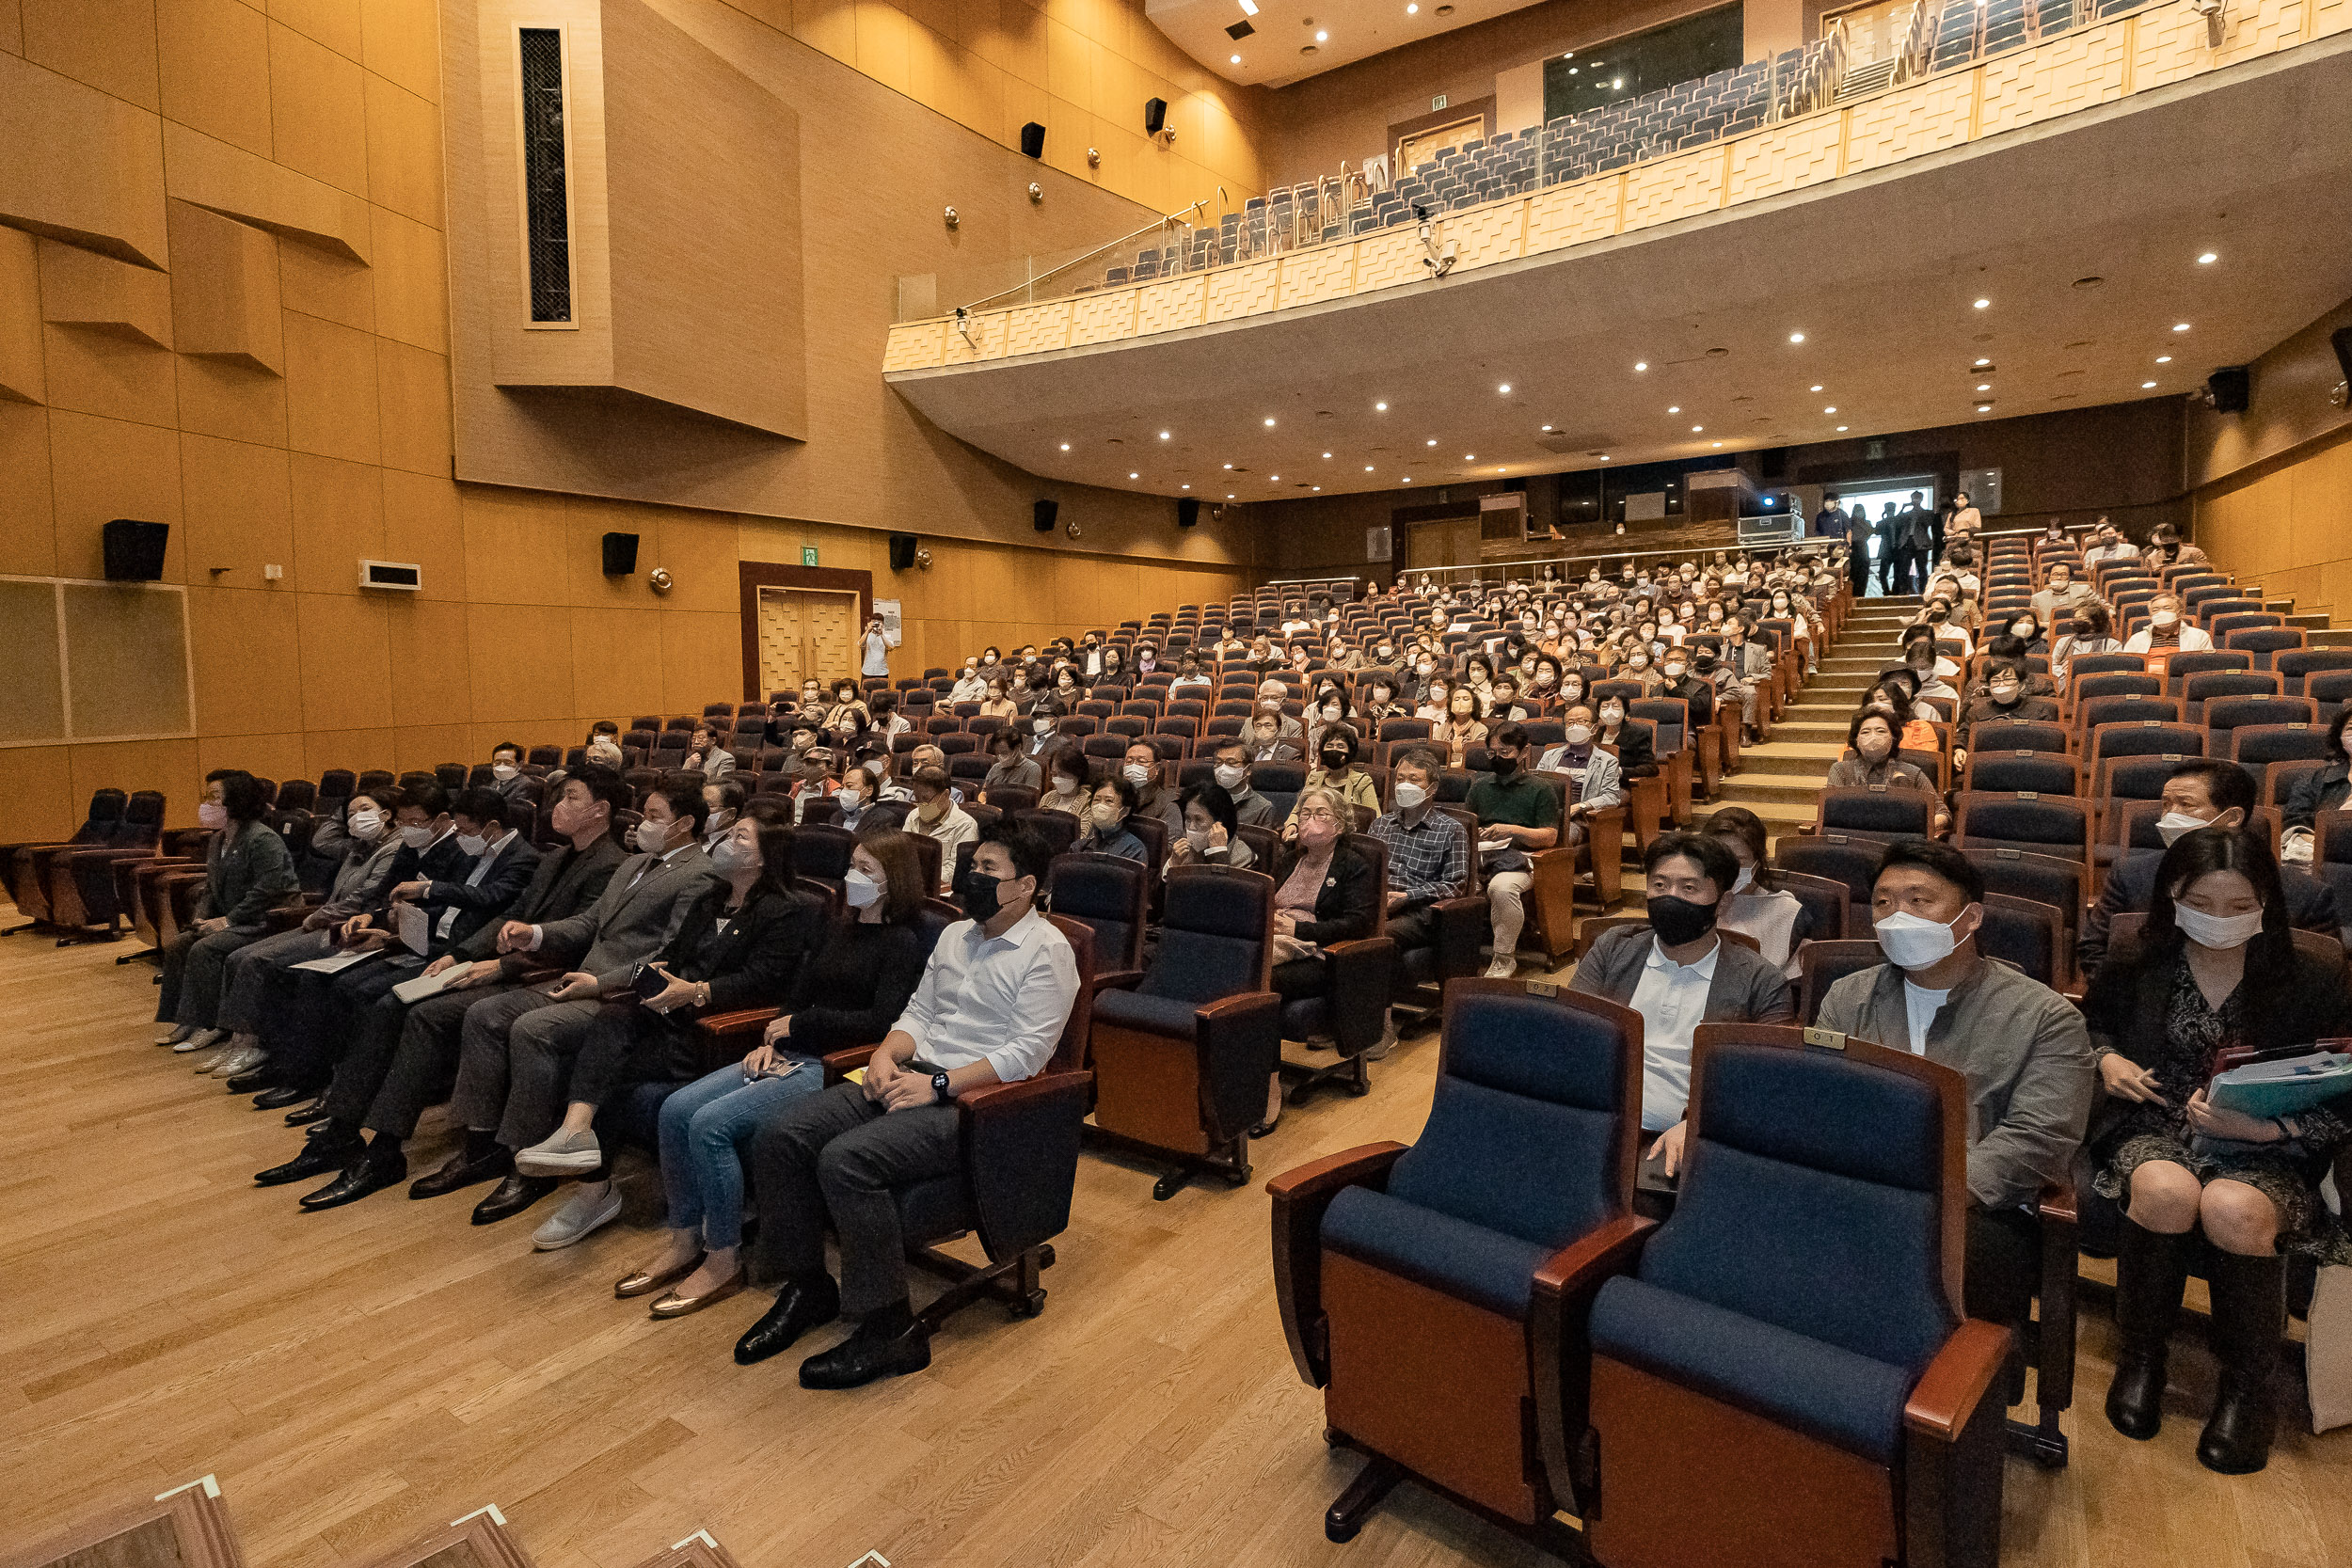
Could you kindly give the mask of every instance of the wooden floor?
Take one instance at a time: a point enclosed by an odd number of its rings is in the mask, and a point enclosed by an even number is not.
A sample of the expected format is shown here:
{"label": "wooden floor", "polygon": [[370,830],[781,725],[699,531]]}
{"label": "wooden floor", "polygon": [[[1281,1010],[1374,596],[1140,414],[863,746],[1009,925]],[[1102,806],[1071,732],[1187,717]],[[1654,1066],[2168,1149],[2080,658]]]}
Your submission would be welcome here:
{"label": "wooden floor", "polygon": [[[1411,1041],[1379,1068],[1370,1098],[1322,1097],[1254,1150],[1260,1181],[1151,1201],[1149,1176],[1088,1155],[1042,1317],[1016,1323],[989,1304],[967,1309],[937,1340],[930,1371],[845,1395],[799,1389],[794,1354],[739,1370],[729,1347],[768,1303],[763,1291],[669,1324],[611,1296],[610,1284],[645,1252],[660,1201],[648,1169],[630,1166],[627,1217],[572,1251],[533,1255],[527,1235],[553,1202],[495,1227],[466,1224],[473,1194],[421,1203],[392,1192],[318,1216],[296,1211],[298,1188],[254,1190],[249,1174],[292,1155],[298,1136],[151,1045],[151,968],[115,966],[116,946],[59,949],[30,934],[0,942],[0,1016],[10,1022],[0,1076],[0,1547],[21,1544],[117,1503],[216,1472],[255,1568],[322,1568],[363,1560],[485,1503],[499,1504],[542,1568],[622,1568],[706,1526],[749,1568],[835,1568],[877,1548],[898,1568],[960,1565],[1503,1564],[1544,1560],[1510,1537],[1408,1486],[1345,1548],[1325,1542],[1319,1516],[1359,1463],[1323,1446],[1318,1395],[1297,1382],[1279,1332],[1269,1272],[1265,1175],[1372,1138],[1416,1136],[1432,1086],[1435,1039]],[[2114,1330],[2097,1308],[2084,1313],[2074,1466],[2054,1476],[2010,1463],[2007,1563],[2352,1568],[2352,1433],[2287,1433],[2265,1474],[2229,1481],[2200,1469],[2192,1451],[2212,1372],[2201,1349],[2177,1353],[2175,1417],[2153,1444],[2127,1443],[2100,1418]],[[412,1148],[412,1167],[438,1161],[445,1145],[436,1119]]]}

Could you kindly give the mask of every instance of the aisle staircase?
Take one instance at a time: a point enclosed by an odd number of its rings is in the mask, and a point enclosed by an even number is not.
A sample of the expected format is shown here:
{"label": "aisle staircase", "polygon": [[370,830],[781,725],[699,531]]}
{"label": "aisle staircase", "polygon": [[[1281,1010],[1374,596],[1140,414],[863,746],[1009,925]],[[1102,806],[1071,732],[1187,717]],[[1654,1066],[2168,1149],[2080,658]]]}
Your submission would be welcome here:
{"label": "aisle staircase", "polygon": [[1897,661],[1899,629],[1918,614],[1919,597],[1911,595],[1865,599],[1857,605],[1783,718],[1773,724],[1770,741],[1741,748],[1740,771],[1724,779],[1713,801],[1693,811],[1699,821],[1716,806],[1742,805],[1764,820],[1769,838],[1815,822],[1817,798],[1825,785],[1827,771],[1844,751],[1848,721],[1879,671]]}

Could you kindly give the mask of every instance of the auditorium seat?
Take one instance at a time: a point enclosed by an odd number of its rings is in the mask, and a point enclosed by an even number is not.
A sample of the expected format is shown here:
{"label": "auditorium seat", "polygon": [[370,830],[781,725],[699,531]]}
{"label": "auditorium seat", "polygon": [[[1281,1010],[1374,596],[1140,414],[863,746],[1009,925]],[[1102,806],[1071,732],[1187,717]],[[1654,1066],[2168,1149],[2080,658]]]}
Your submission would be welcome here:
{"label": "auditorium seat", "polygon": [[1328,1539],[1349,1541],[1397,1481],[1407,1478],[1509,1520],[1575,1560],[1574,1537],[1552,1519],[1561,1508],[1591,1512],[1585,1404],[1585,1322],[1595,1291],[1624,1267],[1652,1226],[1630,1213],[1643,1080],[1638,1015],[1595,997],[1502,981],[1466,980],[1449,989],[1438,1073],[1428,1119],[1414,1147],[1379,1142],[1324,1158],[1270,1181],[1277,1295],[1294,1361],[1304,1382],[1324,1388],[1327,1440],[1362,1449],[1368,1461],[1325,1516]]}
{"label": "auditorium seat", "polygon": [[[1320,993],[1286,1000],[1281,1008],[1281,1038],[1310,1046],[1310,1060],[1284,1059],[1280,1069],[1295,1085],[1289,1092],[1289,1103],[1303,1104],[1317,1085],[1337,1080],[1353,1095],[1365,1095],[1372,1087],[1367,1053],[1384,1037],[1395,944],[1387,934],[1386,896],[1375,900],[1372,930],[1363,938],[1318,945],[1326,975]],[[1364,832],[1350,832],[1342,842],[1372,865],[1375,887],[1388,888],[1388,844]],[[1320,1059],[1327,1048],[1332,1059]]]}
{"label": "auditorium seat", "polygon": [[1195,1174],[1214,1174],[1235,1187],[1247,1180],[1248,1131],[1264,1115],[1267,1085],[1280,1059],[1280,1000],[1269,988],[1275,883],[1260,872],[1203,866],[1176,868],[1167,879],[1161,939],[1152,965],[1125,987],[1105,988],[1096,999],[1090,1058],[1097,1075],[1095,1127],[1110,1140],[1154,1160],[1179,1162],[1153,1188],[1156,1200],[1173,1196]]}
{"label": "auditorium seat", "polygon": [[1923,837],[1929,835],[1939,801],[1931,793],[1880,784],[1823,789],[1817,797],[1816,833],[1885,841],[1902,837]]}
{"label": "auditorium seat", "polygon": [[[1990,1568],[1998,1560],[2004,1411],[1992,1390],[2010,1347],[2008,1331],[1962,1317],[1967,1112],[1965,1082],[1955,1071],[1903,1052],[1848,1038],[1837,1049],[1810,1046],[1796,1028],[1710,1024],[1696,1030],[1686,1162],[1674,1215],[1646,1239],[1634,1272],[1603,1283],[1591,1310],[1591,1419],[1597,1437],[1599,1508],[1587,1533],[1594,1557],[1610,1563],[1740,1563],[1745,1568],[1875,1568],[1883,1563]],[[1746,1477],[1740,1486],[1694,1483],[1695,1477]]]}
{"label": "auditorium seat", "polygon": [[70,848],[111,847],[128,800],[127,793],[119,788],[103,787],[94,790],[87,808],[85,820],[67,840],[0,845],[0,879],[4,879],[10,901],[30,925],[45,924],[51,914],[43,883],[44,852],[51,854]]}
{"label": "auditorium seat", "polygon": [[1817,877],[1841,884],[1848,890],[1851,903],[1857,910],[1867,911],[1870,906],[1877,866],[1883,854],[1883,842],[1848,837],[1837,832],[1810,835],[1786,834],[1773,841],[1773,863],[1781,869]]}

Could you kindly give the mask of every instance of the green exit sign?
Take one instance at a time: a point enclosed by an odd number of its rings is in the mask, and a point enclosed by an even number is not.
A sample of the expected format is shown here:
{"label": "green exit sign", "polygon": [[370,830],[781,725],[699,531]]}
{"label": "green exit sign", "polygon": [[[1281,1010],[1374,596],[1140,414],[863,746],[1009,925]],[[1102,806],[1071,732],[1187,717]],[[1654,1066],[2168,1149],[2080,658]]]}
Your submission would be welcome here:
{"label": "green exit sign", "polygon": [[811,546],[803,546],[801,552],[801,564],[805,567],[816,567],[818,563],[818,547]]}

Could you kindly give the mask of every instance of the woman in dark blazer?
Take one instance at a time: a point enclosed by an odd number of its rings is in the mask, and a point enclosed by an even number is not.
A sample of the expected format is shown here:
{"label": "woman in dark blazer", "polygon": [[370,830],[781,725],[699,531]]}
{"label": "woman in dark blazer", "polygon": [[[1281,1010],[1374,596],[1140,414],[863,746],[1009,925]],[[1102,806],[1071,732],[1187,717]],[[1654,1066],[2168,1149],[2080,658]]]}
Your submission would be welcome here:
{"label": "woman in dark blazer", "polygon": [[206,849],[206,880],[191,924],[165,949],[157,1022],[171,1026],[156,1043],[175,1045],[203,1033],[214,1036],[229,955],[265,935],[269,911],[296,898],[300,883],[282,837],[266,822],[267,798],[262,783],[247,771],[229,769],[208,775],[205,800],[198,811],[200,824],[215,831]]}
{"label": "woman in dark blazer", "polygon": [[2153,1437],[2161,1421],[2169,1344],[2201,1232],[2210,1244],[2211,1343],[2221,1365],[2218,1396],[2197,1449],[2201,1464],[2225,1475],[2263,1469],[2277,1421],[2269,1386],[2284,1325],[2284,1253],[2300,1253],[2321,1263],[2352,1263],[2352,1236],[2320,1198],[2319,1185],[2336,1153],[2352,1140],[2352,1095],[2288,1115],[2260,1119],[2209,1104],[2206,1090],[2227,1050],[2297,1047],[2344,1036],[2352,1015],[2340,963],[2297,949],[2277,868],[2261,835],[2218,827],[2185,833],[2164,853],[2139,947],[2108,958],[2081,1004],[2106,1097],[2094,1111],[2087,1139],[2097,1192],[2126,1206],[2118,1252],[2116,1320],[2123,1340],[2106,1406],[2110,1424],[2136,1440]]}
{"label": "woman in dark blazer", "polygon": [[[1276,885],[1275,949],[1270,984],[1285,1003],[1323,994],[1328,983],[1327,967],[1317,949],[1371,935],[1383,892],[1371,862],[1343,842],[1353,811],[1338,790],[1317,784],[1300,790],[1294,817],[1296,837],[1282,847],[1272,869]],[[1250,1135],[1263,1136],[1279,1122],[1282,1101],[1279,1072],[1270,1079],[1266,1117]]]}
{"label": "woman in dark blazer", "polygon": [[1627,721],[1624,698],[1613,696],[1600,700],[1597,711],[1600,724],[1597,743],[1615,748],[1621,777],[1629,779],[1657,776],[1659,770],[1651,733],[1645,725]]}

